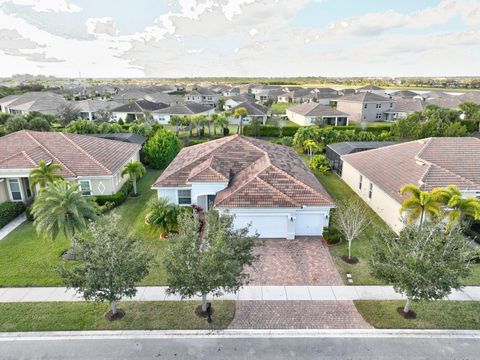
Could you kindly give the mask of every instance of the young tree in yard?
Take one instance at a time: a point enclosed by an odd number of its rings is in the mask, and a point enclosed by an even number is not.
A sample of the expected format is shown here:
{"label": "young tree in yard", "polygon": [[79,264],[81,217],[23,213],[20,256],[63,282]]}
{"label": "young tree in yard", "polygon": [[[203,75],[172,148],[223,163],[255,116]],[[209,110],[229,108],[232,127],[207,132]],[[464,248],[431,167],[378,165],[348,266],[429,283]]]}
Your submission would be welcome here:
{"label": "young tree in yard", "polygon": [[78,108],[76,107],[74,103],[70,102],[60,106],[58,110],[59,117],[63,126],[67,126],[71,122],[79,118],[80,118],[80,112]]}
{"label": "young tree in yard", "polygon": [[75,236],[79,233],[87,228],[88,220],[95,220],[97,217],[94,198],[82,196],[79,190],[79,185],[74,186],[67,181],[59,180],[50,184],[38,193],[32,207],[32,214],[34,217],[34,225],[38,233],[50,239],[55,239],[61,232],[72,241],[72,249],[66,254],[68,258],[72,259],[75,251]]}
{"label": "young tree in yard", "polygon": [[139,161],[133,161],[135,162],[130,162],[126,164],[121,173],[121,176],[124,177],[125,175],[129,175],[130,180],[134,183],[133,184],[134,195],[137,196],[137,179],[141,178],[146,172],[146,170],[143,164]]}
{"label": "young tree in yard", "polygon": [[174,133],[164,129],[160,129],[145,143],[143,150],[147,161],[153,168],[162,169],[166,167],[175,157],[180,150],[180,142],[178,138]]}
{"label": "young tree in yard", "polygon": [[22,130],[28,128],[28,123],[26,119],[22,116],[21,115],[17,115],[11,117],[7,119],[5,124],[5,128],[8,133],[10,133]]}
{"label": "young tree in yard", "polygon": [[40,160],[37,168],[31,170],[29,177],[29,181],[31,190],[34,190],[37,185],[41,188],[47,187],[47,184],[52,183],[57,180],[63,179],[61,175],[57,172],[63,170],[63,167],[59,164],[53,163],[51,162],[47,163],[42,160]]}
{"label": "young tree in yard", "polygon": [[255,257],[252,253],[258,235],[254,236],[248,236],[248,228],[233,230],[233,217],[228,215],[221,215],[215,210],[210,210],[206,216],[205,223],[202,228],[198,214],[193,215],[184,213],[179,216],[178,234],[173,234],[167,242],[164,258],[167,274],[170,293],[177,293],[187,299],[199,294],[202,296],[202,311],[206,311],[207,303],[206,298],[208,294],[219,295],[225,292],[237,291],[246,281],[248,277],[244,271],[244,267],[253,263]]}
{"label": "young tree in yard", "polygon": [[129,234],[122,226],[117,216],[111,215],[89,225],[88,231],[78,237],[78,259],[81,263],[73,267],[69,266],[63,266],[60,272],[68,287],[76,289],[77,293],[81,293],[85,300],[108,301],[111,305],[111,313],[107,313],[107,317],[111,320],[123,317],[124,313],[121,309],[117,309],[117,302],[124,297],[132,297],[137,293],[136,285],[149,273],[149,262],[152,256],[140,246],[140,242]]}
{"label": "young tree in yard", "polygon": [[399,192],[403,195],[407,193],[411,196],[403,201],[401,209],[402,212],[407,211],[407,220],[411,223],[418,221],[420,226],[427,220],[427,215],[431,220],[441,215],[441,205],[439,201],[439,194],[435,191],[430,192],[422,191],[415,185],[410,184],[402,187]]}
{"label": "young tree in yard", "polygon": [[339,203],[335,211],[334,221],[335,225],[348,242],[348,260],[352,262],[351,250],[353,241],[360,236],[371,223],[371,220],[364,204],[360,199],[354,199]]}
{"label": "young tree in yard", "polygon": [[226,99],[222,97],[218,101],[217,106],[220,111],[223,111],[226,100]]}
{"label": "young tree in yard", "polygon": [[28,128],[29,130],[46,132],[52,130],[52,128],[50,124],[45,118],[41,117],[36,117],[31,119],[28,123]]}
{"label": "young tree in yard", "polygon": [[371,263],[373,275],[381,280],[394,285],[395,290],[403,293],[407,296],[407,301],[403,310],[403,314],[409,314],[413,300],[438,300],[449,294],[452,289],[459,289],[461,285],[460,279],[464,278],[469,275],[472,256],[471,247],[458,227],[446,229],[442,221],[425,223],[422,227],[413,224],[407,225],[398,236],[390,232],[382,234],[373,240],[373,250]]}
{"label": "young tree in yard", "polygon": [[248,116],[247,110],[244,108],[238,108],[234,111],[233,116],[236,119],[240,119],[239,122],[239,124],[237,128],[237,134],[243,135],[243,119]]}
{"label": "young tree in yard", "polygon": [[260,128],[261,124],[257,117],[253,117],[251,121],[250,127],[251,133],[252,136],[256,137],[258,136],[260,132]]}

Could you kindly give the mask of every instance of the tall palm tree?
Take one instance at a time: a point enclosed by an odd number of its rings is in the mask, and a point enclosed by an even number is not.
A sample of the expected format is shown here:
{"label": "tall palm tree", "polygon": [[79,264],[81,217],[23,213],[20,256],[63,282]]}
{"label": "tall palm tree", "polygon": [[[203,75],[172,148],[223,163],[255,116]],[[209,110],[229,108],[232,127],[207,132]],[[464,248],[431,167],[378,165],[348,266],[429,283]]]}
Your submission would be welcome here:
{"label": "tall palm tree", "polygon": [[71,240],[74,247],[75,245],[75,234],[86,229],[88,220],[95,220],[97,216],[94,199],[90,197],[84,197],[79,190],[79,185],[73,185],[67,181],[63,180],[57,180],[40,191],[32,207],[32,213],[34,217],[34,224],[38,233],[47,238],[54,239],[61,233]]}
{"label": "tall palm tree", "polygon": [[433,218],[438,217],[441,213],[441,204],[439,200],[439,196],[436,191],[430,192],[420,190],[417,186],[410,184],[401,187],[400,192],[402,195],[407,193],[411,196],[404,200],[402,204],[401,211],[407,211],[408,215],[408,221],[411,222],[419,221],[419,226],[422,226],[427,216]]}
{"label": "tall palm tree", "polygon": [[126,164],[121,173],[122,178],[123,177],[128,174],[133,183],[134,193],[135,196],[137,196],[137,179],[144,175],[146,172],[146,170],[143,164],[139,161],[134,161],[127,164]]}
{"label": "tall palm tree", "polygon": [[216,131],[218,124],[217,122],[219,117],[219,114],[215,113],[211,115],[210,119],[213,125],[214,136],[216,136]]}
{"label": "tall palm tree", "polygon": [[30,171],[29,180],[31,190],[33,191],[37,185],[41,188],[45,187],[50,183],[63,178],[57,171],[63,170],[63,167],[59,164],[48,162],[48,163],[42,160],[38,162],[38,167]]}
{"label": "tall palm tree", "polygon": [[237,134],[243,135],[243,119],[248,116],[248,113],[246,109],[244,108],[237,108],[234,112],[233,116],[234,116],[235,119],[240,119],[239,124],[237,128]]}
{"label": "tall palm tree", "polygon": [[226,116],[220,116],[216,119],[216,123],[221,129],[221,135],[223,136],[225,133],[224,129],[229,125],[229,122]]}
{"label": "tall palm tree", "polygon": [[463,197],[461,191],[455,185],[450,185],[446,187],[437,190],[439,201],[447,207],[447,214],[449,221],[449,226],[462,225],[463,222],[467,220],[480,220],[480,201],[474,197]]}
{"label": "tall palm tree", "polygon": [[181,116],[176,115],[172,115],[170,118],[170,121],[169,121],[171,125],[175,126],[175,131],[177,136],[179,135],[180,127],[183,123],[184,121]]}

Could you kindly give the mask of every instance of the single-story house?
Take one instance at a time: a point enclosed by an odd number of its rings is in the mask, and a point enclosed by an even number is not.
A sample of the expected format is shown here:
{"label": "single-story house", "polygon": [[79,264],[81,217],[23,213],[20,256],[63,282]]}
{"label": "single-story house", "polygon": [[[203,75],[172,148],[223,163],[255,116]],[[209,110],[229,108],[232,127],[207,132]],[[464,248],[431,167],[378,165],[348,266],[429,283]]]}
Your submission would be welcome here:
{"label": "single-story house", "polygon": [[119,191],[129,177],[121,177],[121,171],[128,162],[139,160],[139,153],[141,146],[137,144],[103,139],[92,136],[54,132],[39,132],[23,130],[0,137],[0,203],[8,201],[19,201],[28,202],[32,199],[33,195],[30,189],[29,176],[32,169],[36,168],[41,160],[60,164],[64,169],[59,173],[67,180],[80,186],[82,192],[84,196],[111,195]]}
{"label": "single-story house", "polygon": [[250,233],[257,233],[263,238],[282,238],[293,239],[297,236],[321,236],[324,227],[328,225],[330,210],[334,205],[333,201],[315,177],[308,169],[293,149],[261,140],[237,135],[233,135],[183,149],[151,187],[158,192],[158,198],[167,198],[171,204],[186,206],[194,204],[208,211],[211,207],[235,216],[234,226],[238,228],[251,224]]}
{"label": "single-story house", "polygon": [[236,96],[240,95],[240,88],[238,87],[231,87],[222,91],[222,93],[224,97],[229,97]]}
{"label": "single-story house", "polygon": [[349,115],[336,109],[316,103],[305,103],[300,105],[292,106],[286,110],[286,114],[289,120],[303,126],[307,126],[316,124],[316,121],[323,121],[323,125],[344,126],[348,125]]}
{"label": "single-story house", "polygon": [[152,112],[153,119],[160,124],[169,124],[170,121],[170,117],[174,115],[181,116],[205,115],[209,116],[215,113],[214,107],[193,102],[185,102],[187,103],[178,104],[163,108]]}
{"label": "single-story house", "polygon": [[112,101],[105,101],[94,99],[89,99],[85,100],[72,102],[75,106],[80,112],[80,118],[88,120],[96,120],[98,112],[103,111],[109,111],[115,108],[117,108],[122,104]]}
{"label": "single-story house", "polygon": [[147,138],[144,136],[138,134],[132,133],[106,133],[104,134],[94,134],[90,135],[93,136],[105,139],[112,140],[121,141],[129,143],[137,144],[141,146],[146,142]]}
{"label": "single-story house", "polygon": [[355,122],[367,122],[384,121],[387,119],[386,112],[394,107],[395,100],[377,94],[372,92],[365,91],[354,94],[345,95],[337,99],[337,110],[341,111],[350,115],[350,119]]}
{"label": "single-story house", "polygon": [[326,158],[329,162],[331,169],[341,176],[342,174],[343,160],[340,158],[344,155],[355,153],[378,148],[395,144],[398,142],[390,142],[386,141],[384,142],[372,141],[368,142],[354,141],[350,141],[348,142],[341,142],[327,145],[325,153]]}
{"label": "single-story house", "polygon": [[359,93],[366,93],[364,92],[372,93],[377,95],[384,96],[385,94],[385,89],[374,85],[368,85],[356,89],[356,92]]}
{"label": "single-story house", "polygon": [[287,103],[291,102],[298,103],[303,103],[302,98],[308,95],[313,95],[313,89],[301,88],[297,88],[286,93],[282,93],[282,94],[278,96],[278,102],[282,102]]}
{"label": "single-story house", "polygon": [[257,103],[251,102],[244,102],[230,109],[230,112],[233,114],[229,117],[229,121],[231,124],[238,125],[241,119],[236,119],[233,115],[236,109],[243,108],[247,111],[248,116],[243,119],[243,124],[249,124],[254,119],[259,120],[263,126],[266,122],[268,117],[268,109],[264,106]]}
{"label": "single-story house", "polygon": [[244,94],[245,95],[232,96],[232,97],[225,100],[224,110],[229,110],[241,104],[246,102],[250,102],[255,103],[255,99],[251,96]]}
{"label": "single-story house", "polygon": [[147,100],[137,100],[111,109],[112,116],[112,120],[117,121],[121,120],[124,121],[134,121],[145,117],[146,112],[152,113],[157,110],[168,107],[167,104],[151,102]]}
{"label": "single-story house", "polygon": [[0,99],[0,112],[18,115],[27,115],[28,113],[36,111],[46,115],[57,115],[61,107],[67,104],[65,98],[61,95],[50,92],[29,92],[19,95],[11,95]]}
{"label": "single-story house", "polygon": [[472,137],[447,137],[443,138],[430,138],[393,145],[342,156],[343,163],[342,178],[394,231],[399,232],[404,226],[403,216],[400,211],[402,202],[407,196],[402,196],[399,191],[405,184],[413,184],[426,191],[449,185],[456,185],[465,196],[480,196],[480,139]]}
{"label": "single-story house", "polygon": [[389,94],[389,96],[393,98],[404,99],[412,99],[419,95],[419,94],[410,90],[399,90],[401,91],[396,91]]}

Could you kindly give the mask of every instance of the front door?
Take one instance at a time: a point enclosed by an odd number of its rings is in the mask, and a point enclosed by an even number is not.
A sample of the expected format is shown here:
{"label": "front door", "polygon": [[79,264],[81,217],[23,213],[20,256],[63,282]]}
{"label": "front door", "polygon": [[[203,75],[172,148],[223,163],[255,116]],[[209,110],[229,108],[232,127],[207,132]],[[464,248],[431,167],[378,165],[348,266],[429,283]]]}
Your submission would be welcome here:
{"label": "front door", "polygon": [[212,208],[213,208],[215,200],[216,195],[207,195],[207,211],[211,209]]}

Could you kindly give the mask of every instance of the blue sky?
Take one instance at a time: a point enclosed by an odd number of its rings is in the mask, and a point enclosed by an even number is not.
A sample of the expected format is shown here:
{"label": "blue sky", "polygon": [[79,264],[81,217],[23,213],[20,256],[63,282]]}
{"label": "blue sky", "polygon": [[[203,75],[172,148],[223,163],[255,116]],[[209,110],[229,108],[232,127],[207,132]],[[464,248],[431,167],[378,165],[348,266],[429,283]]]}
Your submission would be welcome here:
{"label": "blue sky", "polygon": [[420,0],[416,1],[366,0],[167,0],[0,0],[0,76],[25,73],[73,77],[79,75],[91,77],[163,77],[208,76],[432,76],[478,75],[480,53],[480,0]]}

